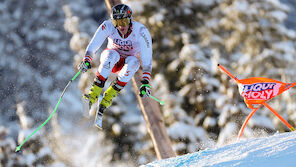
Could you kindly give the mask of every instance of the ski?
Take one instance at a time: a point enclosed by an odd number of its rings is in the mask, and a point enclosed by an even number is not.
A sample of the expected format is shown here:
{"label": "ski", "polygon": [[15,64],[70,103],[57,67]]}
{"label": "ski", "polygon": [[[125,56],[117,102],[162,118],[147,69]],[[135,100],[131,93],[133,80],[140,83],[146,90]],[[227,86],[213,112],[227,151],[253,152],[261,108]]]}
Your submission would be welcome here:
{"label": "ski", "polygon": [[95,124],[96,127],[102,130],[103,128],[102,127],[103,115],[105,109],[107,109],[103,106],[99,105],[96,113]]}
{"label": "ski", "polygon": [[98,100],[98,104],[95,110],[93,109],[92,108],[93,104],[91,103],[90,103],[89,99],[89,95],[87,94],[83,94],[82,96],[84,103],[84,108],[88,108],[89,116],[94,115],[95,115],[94,126],[95,126],[99,129],[101,130],[103,129],[102,127],[103,115],[104,111],[106,108],[106,107],[99,105],[101,100],[102,100],[103,96],[101,94]]}

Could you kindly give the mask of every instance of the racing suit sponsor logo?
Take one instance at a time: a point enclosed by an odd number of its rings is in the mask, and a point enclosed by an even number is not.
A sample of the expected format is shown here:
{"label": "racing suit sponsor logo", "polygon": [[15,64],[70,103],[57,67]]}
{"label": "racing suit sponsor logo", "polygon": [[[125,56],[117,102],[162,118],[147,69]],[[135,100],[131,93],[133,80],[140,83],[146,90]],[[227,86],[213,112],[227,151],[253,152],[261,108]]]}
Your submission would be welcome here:
{"label": "racing suit sponsor logo", "polygon": [[114,41],[113,45],[117,48],[121,50],[128,51],[133,49],[133,46],[131,41],[129,40],[125,41],[125,40],[118,39],[114,39]]}
{"label": "racing suit sponsor logo", "polygon": [[147,29],[145,27],[141,27],[140,31],[141,33],[140,34],[144,39],[146,43],[148,49],[150,46],[150,45],[149,41],[144,32],[142,32],[143,29]]}

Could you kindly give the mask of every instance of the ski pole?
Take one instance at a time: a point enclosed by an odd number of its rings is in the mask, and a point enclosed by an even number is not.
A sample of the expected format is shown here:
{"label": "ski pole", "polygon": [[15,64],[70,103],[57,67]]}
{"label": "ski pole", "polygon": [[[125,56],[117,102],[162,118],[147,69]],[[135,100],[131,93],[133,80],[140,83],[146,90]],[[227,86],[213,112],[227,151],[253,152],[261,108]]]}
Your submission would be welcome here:
{"label": "ski pole", "polygon": [[164,102],[159,100],[153,96],[151,95],[149,95],[149,97],[155,100],[161,104],[159,105],[164,105]]}
{"label": "ski pole", "polygon": [[[160,103],[160,105],[164,105],[164,102],[159,100],[153,96],[149,94],[149,96],[147,97],[149,97]],[[144,95],[147,93],[143,90],[141,93]]]}
{"label": "ski pole", "polygon": [[59,105],[66,90],[70,85],[77,77],[81,72],[81,71],[82,70],[78,71],[74,77],[70,80],[64,89],[60,97],[58,102],[55,107],[53,112],[52,113],[42,125],[41,125],[32,133],[18,146],[16,148],[15,152],[18,152],[21,148],[24,143],[32,136],[47,123],[52,117],[57,110],[57,109]]}

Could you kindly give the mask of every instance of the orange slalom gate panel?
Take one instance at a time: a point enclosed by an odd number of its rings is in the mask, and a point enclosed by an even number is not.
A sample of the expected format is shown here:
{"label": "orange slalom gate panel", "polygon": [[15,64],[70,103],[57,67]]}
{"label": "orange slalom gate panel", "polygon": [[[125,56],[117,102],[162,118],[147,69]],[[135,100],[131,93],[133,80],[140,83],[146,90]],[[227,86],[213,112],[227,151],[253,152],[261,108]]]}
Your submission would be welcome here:
{"label": "orange slalom gate panel", "polygon": [[244,99],[244,101],[248,108],[253,109],[253,110],[248,116],[244,122],[239,132],[238,137],[238,141],[241,136],[246,125],[249,120],[258,109],[263,105],[266,107],[275,115],[292,131],[296,130],[283,118],[272,108],[265,102],[269,100],[270,100],[276,96],[280,95],[280,94],[296,85],[296,82],[292,83],[286,83],[272,79],[268,78],[259,77],[255,77],[244,79],[238,79],[222,66],[223,65],[218,64],[218,67],[230,77],[235,80],[238,85],[240,94]]}

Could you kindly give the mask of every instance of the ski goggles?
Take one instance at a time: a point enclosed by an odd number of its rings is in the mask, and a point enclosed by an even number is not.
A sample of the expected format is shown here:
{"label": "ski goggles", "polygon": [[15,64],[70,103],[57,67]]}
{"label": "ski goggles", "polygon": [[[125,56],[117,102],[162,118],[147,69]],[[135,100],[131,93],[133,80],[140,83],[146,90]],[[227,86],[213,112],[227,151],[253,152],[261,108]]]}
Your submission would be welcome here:
{"label": "ski goggles", "polygon": [[126,26],[130,24],[130,18],[123,18],[121,19],[111,19],[112,23],[114,26],[115,27],[122,26]]}

